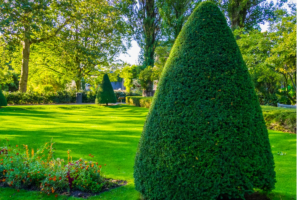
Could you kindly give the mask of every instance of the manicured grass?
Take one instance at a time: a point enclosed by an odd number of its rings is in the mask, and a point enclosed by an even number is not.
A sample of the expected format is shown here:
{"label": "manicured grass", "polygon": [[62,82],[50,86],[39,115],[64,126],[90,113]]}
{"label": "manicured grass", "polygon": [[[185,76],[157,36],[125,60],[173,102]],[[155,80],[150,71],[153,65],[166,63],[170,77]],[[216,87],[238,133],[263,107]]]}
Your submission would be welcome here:
{"label": "manicured grass", "polygon": [[286,112],[296,113],[296,109],[294,108],[285,108],[281,107],[267,106],[261,106],[263,112],[279,111]]}
{"label": "manicured grass", "polygon": [[[27,144],[32,148],[38,148],[43,144],[53,139],[56,144],[56,156],[67,160],[67,150],[70,149],[73,160],[81,158],[96,161],[103,165],[108,164],[103,169],[104,174],[108,177],[129,181],[127,185],[101,194],[89,199],[100,199],[135,200],[139,199],[139,193],[134,189],[133,170],[134,160],[137,147],[147,113],[149,109],[125,105],[112,106],[106,107],[94,105],[49,105],[47,106],[17,106],[7,107],[0,109],[0,139],[8,138],[12,144]],[[292,134],[275,131],[269,131],[272,150],[275,158],[277,178],[276,188],[269,196],[276,200],[285,200],[296,199],[296,135]],[[7,188],[0,188],[0,200],[13,199],[55,199],[53,194],[49,196],[35,192],[22,190],[19,192],[13,189]],[[56,199],[76,199],[62,196]],[[278,152],[286,153],[286,155],[277,155]],[[95,155],[94,158],[89,157],[89,154]]]}

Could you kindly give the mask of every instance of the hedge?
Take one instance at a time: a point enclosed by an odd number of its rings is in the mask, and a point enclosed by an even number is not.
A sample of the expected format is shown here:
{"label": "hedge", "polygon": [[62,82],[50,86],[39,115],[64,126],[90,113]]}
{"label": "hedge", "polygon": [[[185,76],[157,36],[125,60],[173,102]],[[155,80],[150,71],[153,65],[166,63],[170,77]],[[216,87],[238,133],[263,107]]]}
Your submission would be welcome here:
{"label": "hedge", "polygon": [[169,57],[165,65],[148,113],[137,150],[134,169],[135,186],[145,199],[223,199],[244,199],[244,195],[254,193],[254,188],[269,191],[275,188],[275,166],[268,137],[268,133],[250,75],[234,37],[223,14],[216,4],[206,0],[197,6],[184,25],[173,46]]}
{"label": "hedge", "polygon": [[[53,104],[72,103],[76,103],[76,91],[61,91],[59,92],[50,92],[45,94],[41,94],[36,92],[29,92],[25,93],[17,92],[3,92],[4,95],[7,101],[7,104],[12,105],[16,105],[37,104]],[[95,103],[95,100],[96,96],[95,92],[89,91],[82,91],[82,102],[85,103]],[[123,91],[114,91],[117,99],[120,96],[126,96],[126,93]]]}
{"label": "hedge", "polygon": [[297,121],[296,113],[296,109],[292,108],[281,108],[269,106],[261,106],[263,111],[263,115],[268,129],[286,132],[292,133],[296,133]]}
{"label": "hedge", "polygon": [[[296,133],[296,129],[297,125],[296,120],[296,109],[288,108],[281,108],[270,106],[261,106],[263,114],[264,119],[266,123],[267,128],[271,130],[275,130],[279,131],[292,133]],[[126,96],[126,102],[127,104],[135,106],[140,107],[150,108],[152,101],[152,97],[130,96]]]}
{"label": "hedge", "polygon": [[148,97],[134,96],[126,96],[126,102],[127,104],[139,107],[151,108],[150,107],[152,101],[152,97]]}

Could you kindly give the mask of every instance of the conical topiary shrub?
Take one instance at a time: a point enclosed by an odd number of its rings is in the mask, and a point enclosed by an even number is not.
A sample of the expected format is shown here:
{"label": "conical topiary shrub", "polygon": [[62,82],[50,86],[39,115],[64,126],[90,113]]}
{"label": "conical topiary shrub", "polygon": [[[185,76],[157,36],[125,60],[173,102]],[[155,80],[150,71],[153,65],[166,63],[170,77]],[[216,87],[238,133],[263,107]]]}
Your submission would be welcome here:
{"label": "conical topiary shrub", "polygon": [[146,120],[138,148],[135,163],[134,174],[136,189],[141,192],[145,199],[194,199],[208,200],[222,198],[243,198],[245,194],[253,193],[253,188],[259,188],[265,190],[270,190],[274,188],[275,180],[274,163],[266,128],[259,103],[246,66],[231,30],[227,25],[225,18],[217,6],[210,2],[203,2],[194,10],[177,38],[163,72]]}
{"label": "conical topiary shrub", "polygon": [[114,91],[108,76],[109,75],[105,74],[102,81],[101,85],[100,85],[96,95],[95,103],[98,104],[104,104],[108,105],[108,103],[116,103],[116,97],[114,93]]}
{"label": "conical topiary shrub", "polygon": [[7,101],[0,88],[0,107],[5,106],[7,106]]}

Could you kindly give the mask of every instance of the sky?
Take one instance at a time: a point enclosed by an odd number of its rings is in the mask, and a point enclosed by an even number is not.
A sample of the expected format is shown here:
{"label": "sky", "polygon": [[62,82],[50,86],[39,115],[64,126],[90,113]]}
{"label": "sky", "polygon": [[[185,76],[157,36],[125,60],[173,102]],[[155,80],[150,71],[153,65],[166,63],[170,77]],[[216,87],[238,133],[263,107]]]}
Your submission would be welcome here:
{"label": "sky", "polygon": [[[121,54],[119,57],[119,59],[123,60],[123,61],[128,63],[132,65],[137,64],[138,64],[138,57],[140,52],[140,48],[136,41],[132,40],[131,44],[131,48],[127,50],[127,54]],[[266,31],[268,27],[268,25],[267,23],[263,25],[261,25],[262,32]],[[296,3],[298,1],[296,0],[290,0],[287,2],[292,2]],[[271,0],[267,0],[269,1]]]}

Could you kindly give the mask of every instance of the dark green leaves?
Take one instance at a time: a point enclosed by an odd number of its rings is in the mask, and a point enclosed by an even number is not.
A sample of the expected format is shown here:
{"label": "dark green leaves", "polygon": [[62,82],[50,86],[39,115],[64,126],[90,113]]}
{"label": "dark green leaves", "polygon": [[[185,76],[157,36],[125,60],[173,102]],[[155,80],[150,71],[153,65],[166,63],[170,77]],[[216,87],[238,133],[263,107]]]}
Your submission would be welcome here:
{"label": "dark green leaves", "polygon": [[99,87],[96,98],[95,103],[98,104],[104,104],[108,105],[108,103],[116,103],[116,97],[113,90],[111,83],[107,74],[105,74],[103,78],[102,84]]}

